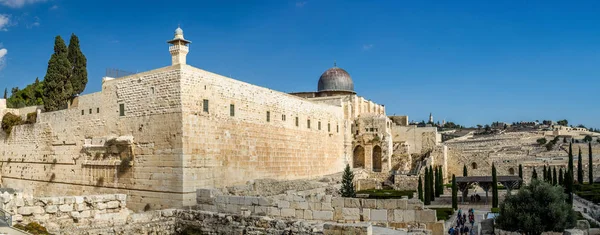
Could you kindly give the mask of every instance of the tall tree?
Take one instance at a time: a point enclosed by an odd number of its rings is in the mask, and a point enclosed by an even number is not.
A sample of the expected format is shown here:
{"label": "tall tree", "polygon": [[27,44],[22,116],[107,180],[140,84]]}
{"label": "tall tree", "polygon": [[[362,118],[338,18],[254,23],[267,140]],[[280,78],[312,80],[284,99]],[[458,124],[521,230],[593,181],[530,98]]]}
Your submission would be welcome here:
{"label": "tall tree", "polygon": [[452,208],[456,209],[454,210],[458,209],[457,194],[457,186],[455,176],[453,173],[452,178]]}
{"label": "tall tree", "polygon": [[424,192],[425,193],[424,198],[424,204],[426,205],[430,205],[430,195],[431,195],[429,191],[429,171],[428,167],[425,167],[425,172],[424,179],[425,183]]}
{"label": "tall tree", "polygon": [[468,175],[467,169],[466,165],[463,165],[463,177],[467,177]]}
{"label": "tall tree", "polygon": [[588,149],[588,153],[589,154],[588,161],[588,184],[594,184],[593,171],[593,167],[592,150],[592,146],[590,141],[588,144],[589,151]]}
{"label": "tall tree", "polygon": [[518,172],[519,174],[519,176],[522,180],[523,178],[523,173],[522,166],[523,165],[519,164]]}
{"label": "tall tree", "polygon": [[493,208],[497,208],[498,206],[498,186],[496,169],[494,164],[492,164],[492,187],[493,193],[492,191],[493,197],[492,206]]}
{"label": "tall tree", "polygon": [[46,75],[44,81],[44,104],[46,111],[54,111],[66,107],[68,98],[72,91],[72,86],[70,81],[71,71],[71,65],[67,57],[67,48],[63,39],[59,36],[55,37],[54,53],[49,60]]}
{"label": "tall tree", "polygon": [[433,170],[432,166],[429,166],[429,174],[430,182],[429,186],[430,188],[430,195],[431,201],[435,201],[435,194],[433,184],[434,186]]}
{"label": "tall tree", "polygon": [[573,190],[573,172],[569,171],[566,175],[564,180],[565,180],[564,184],[566,185],[566,192],[568,196],[568,203],[572,205],[573,203],[573,194],[572,196]]}
{"label": "tall tree", "polygon": [[582,156],[581,148],[579,148],[578,161],[578,165],[577,180],[578,184],[583,184],[583,180],[584,178],[583,173]]}
{"label": "tall tree", "polygon": [[423,189],[422,180],[421,176],[419,176],[418,187],[418,196],[419,200],[423,201],[424,200],[423,195]]}
{"label": "tall tree", "polygon": [[439,181],[438,174],[438,167],[435,167],[434,172],[433,179],[434,177],[434,183],[433,187],[434,189],[434,193],[435,197],[439,197],[439,189],[438,185]]}
{"label": "tall tree", "polygon": [[565,185],[564,184],[564,179],[563,172],[562,168],[559,169],[558,184],[561,186]]}
{"label": "tall tree", "polygon": [[71,96],[81,94],[84,90],[88,81],[87,74],[87,60],[84,54],[81,52],[78,37],[74,34],[72,34],[70,40],[68,48],[68,59],[72,66],[72,76],[70,77],[70,81],[72,85],[73,90],[72,91]]}
{"label": "tall tree", "polygon": [[7,99],[7,88],[5,88],[4,93],[3,99]]}
{"label": "tall tree", "polygon": [[552,183],[552,185],[555,185],[556,186],[558,182],[557,183],[558,178],[557,180],[557,174],[556,167],[553,167]]}
{"label": "tall tree", "polygon": [[354,175],[351,171],[349,164],[347,164],[344,171],[342,181],[342,186],[340,190],[342,197],[353,197],[355,196],[355,192],[353,183],[353,179]]}
{"label": "tall tree", "polygon": [[439,186],[440,195],[443,195],[444,191],[443,173],[443,169],[442,166],[439,166],[439,183],[438,188]]}
{"label": "tall tree", "polygon": [[539,179],[538,178],[537,172],[536,171],[534,167],[532,174],[532,181],[535,180]]}
{"label": "tall tree", "polygon": [[547,181],[547,172],[546,167],[544,164],[543,171],[543,181]]}
{"label": "tall tree", "polygon": [[[573,172],[573,162],[572,145],[572,141],[569,145],[568,160],[568,168],[565,173]],[[571,180],[573,176],[571,174]]]}

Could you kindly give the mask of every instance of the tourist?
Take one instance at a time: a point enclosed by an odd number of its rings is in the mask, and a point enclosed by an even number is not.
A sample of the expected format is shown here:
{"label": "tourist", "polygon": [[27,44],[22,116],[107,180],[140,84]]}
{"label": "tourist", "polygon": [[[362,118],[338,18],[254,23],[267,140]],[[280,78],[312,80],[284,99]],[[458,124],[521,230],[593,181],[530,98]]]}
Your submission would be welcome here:
{"label": "tourist", "polygon": [[448,234],[450,235],[454,235],[454,227],[450,227],[449,231],[448,229]]}
{"label": "tourist", "polygon": [[465,235],[467,235],[469,232],[469,230],[467,226],[464,226],[463,229],[462,233]]}

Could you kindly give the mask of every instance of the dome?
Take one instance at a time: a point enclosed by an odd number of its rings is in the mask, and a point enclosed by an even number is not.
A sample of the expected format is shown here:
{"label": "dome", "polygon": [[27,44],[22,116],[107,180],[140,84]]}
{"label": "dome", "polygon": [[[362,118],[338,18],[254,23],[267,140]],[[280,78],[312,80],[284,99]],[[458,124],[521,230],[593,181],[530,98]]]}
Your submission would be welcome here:
{"label": "dome", "polygon": [[354,93],[354,87],[353,82],[350,76],[344,69],[337,67],[333,67],[324,72],[321,76],[318,83],[318,92],[327,91],[345,91]]}
{"label": "dome", "polygon": [[179,26],[175,31],[175,35],[183,35],[183,31]]}

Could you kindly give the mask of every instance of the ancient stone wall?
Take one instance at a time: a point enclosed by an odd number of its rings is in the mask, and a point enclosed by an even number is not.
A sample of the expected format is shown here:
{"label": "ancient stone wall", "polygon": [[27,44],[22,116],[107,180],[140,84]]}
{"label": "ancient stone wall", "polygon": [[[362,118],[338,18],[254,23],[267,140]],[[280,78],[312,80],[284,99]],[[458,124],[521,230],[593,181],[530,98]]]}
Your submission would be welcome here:
{"label": "ancient stone wall", "polygon": [[413,125],[411,126],[403,126],[395,124],[391,126],[392,130],[392,137],[394,143],[405,143],[409,145],[409,152],[410,154],[414,153],[421,154],[432,150],[437,144],[441,142],[441,139],[437,133],[436,127],[418,127]]}

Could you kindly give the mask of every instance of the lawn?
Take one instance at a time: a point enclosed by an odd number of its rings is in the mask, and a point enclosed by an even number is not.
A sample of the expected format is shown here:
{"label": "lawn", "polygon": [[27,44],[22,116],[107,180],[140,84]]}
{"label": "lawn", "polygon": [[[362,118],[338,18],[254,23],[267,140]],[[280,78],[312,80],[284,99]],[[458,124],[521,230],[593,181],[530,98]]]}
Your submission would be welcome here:
{"label": "lawn", "polygon": [[439,220],[443,220],[445,221],[449,219],[453,215],[454,211],[452,208],[428,208],[436,211],[437,219]]}
{"label": "lawn", "polygon": [[411,190],[402,191],[386,189],[374,189],[370,190],[365,190],[357,191],[356,194],[368,194],[370,199],[399,199],[403,197],[401,196],[408,196],[408,198],[412,198],[415,191]]}

